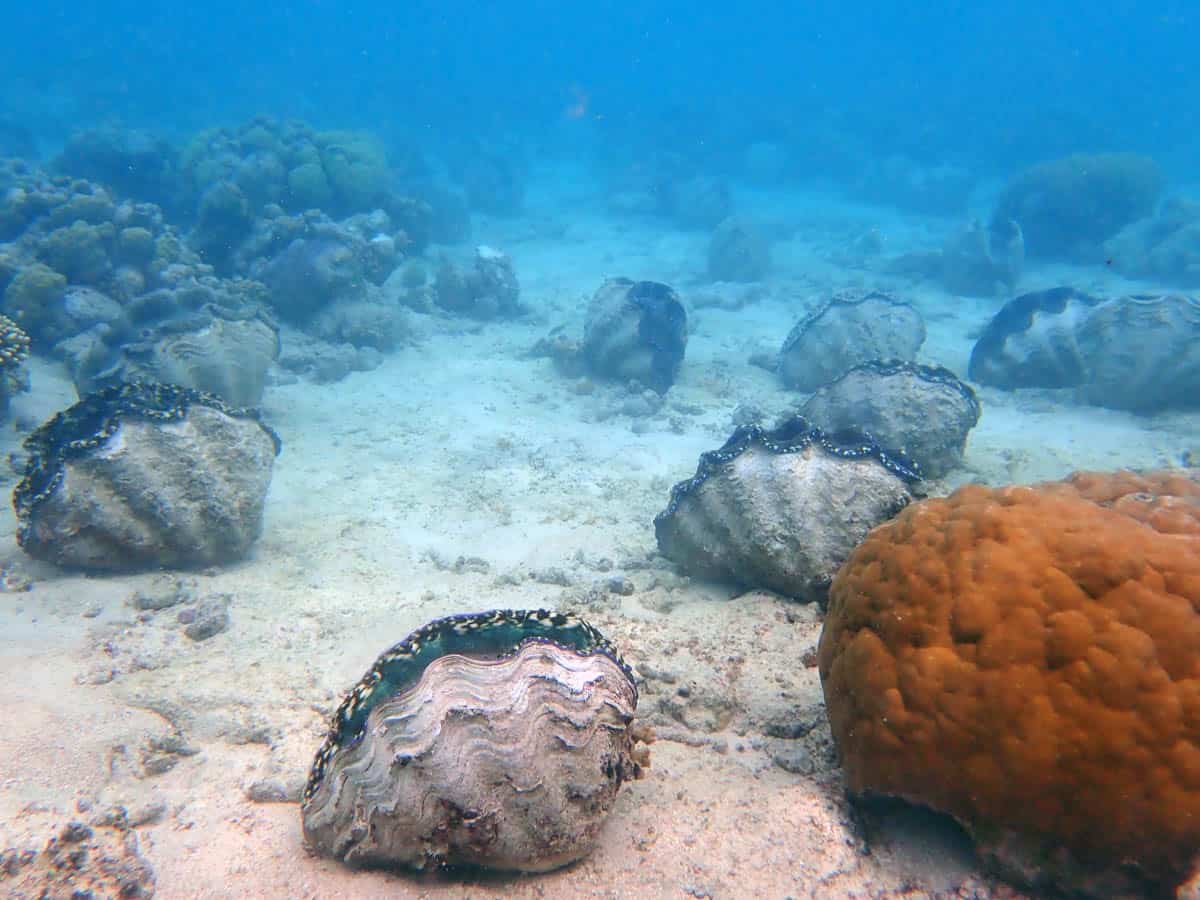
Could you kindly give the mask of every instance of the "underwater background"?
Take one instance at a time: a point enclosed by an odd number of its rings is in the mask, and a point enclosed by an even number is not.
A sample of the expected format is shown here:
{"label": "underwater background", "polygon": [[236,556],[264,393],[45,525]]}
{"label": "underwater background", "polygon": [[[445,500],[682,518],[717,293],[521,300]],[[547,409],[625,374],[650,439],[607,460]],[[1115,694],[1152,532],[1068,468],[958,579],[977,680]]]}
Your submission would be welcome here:
{"label": "underwater background", "polygon": [[1192,896],[1200,825],[1200,102],[1200,21],[1190,3],[1031,4],[373,3],[9,4],[0,41],[0,477],[13,500],[0,525],[0,892],[11,896],[308,897],[891,897]]}

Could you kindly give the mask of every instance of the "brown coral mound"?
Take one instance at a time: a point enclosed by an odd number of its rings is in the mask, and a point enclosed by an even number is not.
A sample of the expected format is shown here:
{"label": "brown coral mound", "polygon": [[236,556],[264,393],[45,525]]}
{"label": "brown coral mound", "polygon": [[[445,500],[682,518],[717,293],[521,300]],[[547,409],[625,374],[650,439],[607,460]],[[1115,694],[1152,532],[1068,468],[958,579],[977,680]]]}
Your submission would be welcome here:
{"label": "brown coral mound", "polygon": [[1147,473],[1078,473],[1064,482],[998,489],[968,486],[948,497],[912,504],[894,520],[872,531],[836,575],[819,650],[819,666],[829,715],[850,790],[896,796],[951,814],[970,829],[987,853],[1021,845],[1038,861],[1023,874],[1035,881],[1087,877],[1083,890],[1105,892],[1133,872],[1150,891],[1175,886],[1190,873],[1200,843],[1200,469]]}

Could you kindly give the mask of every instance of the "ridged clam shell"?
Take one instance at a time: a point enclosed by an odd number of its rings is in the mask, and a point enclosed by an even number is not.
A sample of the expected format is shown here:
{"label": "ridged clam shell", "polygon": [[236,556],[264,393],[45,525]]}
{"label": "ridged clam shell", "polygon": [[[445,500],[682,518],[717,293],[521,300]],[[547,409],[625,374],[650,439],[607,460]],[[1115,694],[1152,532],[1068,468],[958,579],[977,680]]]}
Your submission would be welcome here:
{"label": "ridged clam shell", "polygon": [[1007,389],[1040,387],[1049,388],[1074,387],[1085,379],[1085,363],[1077,343],[1078,330],[1101,300],[1068,287],[1060,287],[1021,295],[1005,304],[987,325],[972,350],[968,370],[969,378],[982,384]]}
{"label": "ridged clam shell", "polygon": [[1200,299],[1180,294],[1134,295],[1106,301],[1095,308],[1079,330],[1079,345],[1088,363],[1088,376],[1082,392],[1083,399],[1095,405],[1146,413],[1169,409],[1195,409],[1200,407]]}
{"label": "ridged clam shell", "polygon": [[263,510],[279,440],[252,412],[228,407],[214,397],[175,387],[140,383],[111,388],[88,396],[35,431],[25,443],[30,454],[25,477],[14,492],[19,544],[32,556],[70,567],[105,570],[208,565],[242,558],[261,531]]}
{"label": "ridged clam shell", "polygon": [[[318,756],[301,808],[305,838],[316,851],[353,865],[416,867],[465,864],[515,871],[547,871],[577,860],[591,851],[623,781],[640,773],[632,724],[638,698],[629,672],[608,652],[586,650],[531,636],[509,649],[506,644],[526,627],[512,617],[553,614],[500,612],[451,622],[472,630],[450,635],[464,652],[447,653],[435,647],[423,668],[414,662],[424,650],[415,638],[398,645],[399,675],[385,654],[345,701]],[[358,734],[349,735],[358,708],[369,708]],[[436,644],[448,633],[425,639]]]}
{"label": "ridged clam shell", "polygon": [[971,353],[969,376],[977,381],[1000,388],[1076,388],[1085,403],[1143,413],[1200,406],[1200,300],[1186,295],[1136,295],[1105,299],[1088,296],[1070,288],[1058,288],[1020,296],[1003,307],[985,329]]}
{"label": "ridged clam shell", "polygon": [[836,380],[818,389],[803,407],[803,415],[825,431],[834,432],[856,427],[864,430],[883,446],[902,450],[918,464],[926,477],[940,477],[961,464],[968,434],[979,421],[981,411],[975,392],[947,369],[894,360],[874,361],[855,367]]}
{"label": "ridged clam shell", "polygon": [[881,291],[847,291],[833,296],[794,326],[782,346],[778,361],[778,371],[786,386],[809,392],[837,378],[854,366],[876,359],[914,359],[926,336],[925,324],[919,312],[909,304]]}
{"label": "ridged clam shell", "polygon": [[834,573],[871,528],[896,515],[913,497],[906,483],[917,480],[918,473],[903,456],[888,453],[860,434],[858,442],[830,437],[798,417],[769,432],[755,426],[737,430],[723,448],[703,455],[695,477],[675,485],[668,508],[654,520],[660,552],[688,573],[753,588],[766,589],[801,600],[823,602]]}
{"label": "ridged clam shell", "polygon": [[145,340],[124,348],[115,371],[101,378],[106,382],[144,380],[175,384],[212,393],[234,406],[255,406],[261,402],[269,367],[279,357],[280,343],[277,328],[261,314],[235,318],[210,314],[185,327],[161,326]]}

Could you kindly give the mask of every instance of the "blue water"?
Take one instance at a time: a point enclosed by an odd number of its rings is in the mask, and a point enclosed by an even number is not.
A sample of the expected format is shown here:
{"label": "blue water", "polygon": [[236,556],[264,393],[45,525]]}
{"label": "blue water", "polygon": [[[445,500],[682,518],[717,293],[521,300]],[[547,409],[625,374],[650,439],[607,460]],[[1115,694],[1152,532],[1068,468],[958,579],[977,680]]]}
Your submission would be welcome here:
{"label": "blue water", "polygon": [[330,125],[366,127],[413,141],[504,133],[530,136],[545,133],[584,95],[595,142],[629,142],[717,156],[747,139],[782,138],[801,146],[817,139],[831,122],[877,153],[900,151],[927,162],[952,158],[999,170],[1064,152],[1093,149],[1136,149],[1154,153],[1184,174],[1195,168],[1200,78],[1195,53],[1200,33],[1195,6],[1185,2],[872,3],[852,8],[835,2],[723,4],[671,2],[623,3],[375,3],[308,0],[294,3],[106,4],[6,4],[0,47],[0,92],[4,120],[28,128],[46,148],[82,124],[113,120],[174,133],[267,111]]}

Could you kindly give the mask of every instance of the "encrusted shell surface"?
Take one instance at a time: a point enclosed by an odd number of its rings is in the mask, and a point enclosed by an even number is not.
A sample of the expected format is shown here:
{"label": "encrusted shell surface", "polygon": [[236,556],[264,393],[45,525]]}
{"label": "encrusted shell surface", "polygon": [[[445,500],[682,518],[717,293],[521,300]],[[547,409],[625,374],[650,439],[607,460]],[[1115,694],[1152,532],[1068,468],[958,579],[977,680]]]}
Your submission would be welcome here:
{"label": "encrusted shell surface", "polygon": [[253,411],[229,407],[214,396],[174,386],[140,382],[105,389],[88,396],[42,425],[24,443],[29,455],[24,476],[13,493],[20,545],[32,556],[70,567],[104,570],[206,565],[241,559],[261,532],[263,507],[280,441]]}
{"label": "encrusted shell surface", "polygon": [[802,600],[823,602],[834,573],[870,529],[898,513],[913,497],[908,485],[919,481],[920,471],[904,454],[887,451],[859,431],[829,435],[797,416],[768,431],[756,425],[739,427],[720,449],[703,454],[695,476],[674,486],[668,505],[654,520],[660,552],[690,574],[773,591]]}
{"label": "encrusted shell surface", "polygon": [[518,871],[546,871],[582,858],[592,849],[623,781],[640,776],[646,758],[632,727],[638,697],[632,674],[608,641],[585,622],[573,616],[541,610],[501,610],[435,620],[383,654],[339,706],[315,760],[301,805],[304,838],[316,851],[353,865],[424,867],[463,864]]}
{"label": "encrusted shell surface", "polygon": [[802,414],[823,430],[834,432],[856,427],[865,430],[882,446],[900,449],[916,462],[926,477],[940,477],[961,464],[968,434],[980,419],[980,406],[974,391],[947,369],[897,360],[869,362],[855,367],[836,380],[818,389],[803,407]]}
{"label": "encrusted shell surface", "polygon": [[840,376],[854,366],[876,359],[914,359],[926,336],[925,324],[919,312],[911,305],[887,293],[879,291],[847,291],[835,295],[795,325],[785,341],[779,355],[778,371],[786,386],[809,392]]}
{"label": "encrusted shell surface", "polygon": [[671,387],[683,362],[687,340],[687,313],[676,292],[668,285],[647,281],[636,282],[623,278],[613,278],[605,282],[593,297],[588,309],[582,346],[583,356],[590,370],[598,376],[623,381],[635,380],[662,395]]}

